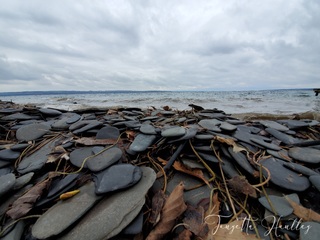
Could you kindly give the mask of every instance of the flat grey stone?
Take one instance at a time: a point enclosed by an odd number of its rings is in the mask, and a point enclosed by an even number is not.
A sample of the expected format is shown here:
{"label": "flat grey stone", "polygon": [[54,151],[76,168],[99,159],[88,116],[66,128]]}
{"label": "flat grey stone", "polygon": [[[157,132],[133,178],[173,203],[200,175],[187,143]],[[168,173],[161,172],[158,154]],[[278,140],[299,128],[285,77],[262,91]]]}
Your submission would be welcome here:
{"label": "flat grey stone", "polygon": [[80,120],[81,118],[82,117],[78,114],[74,113],[73,114],[69,116],[68,120],[65,122],[68,124],[72,124]]}
{"label": "flat grey stone", "polygon": [[11,231],[3,237],[1,237],[1,240],[15,240],[22,239],[22,237],[26,223],[22,220],[16,223]]}
{"label": "flat grey stone", "polygon": [[[282,188],[286,189],[300,192],[306,190],[310,185],[308,178],[299,175],[299,174],[284,167],[282,161],[271,157],[266,159],[260,160],[260,163],[270,171],[271,177],[270,181],[274,184]],[[263,173],[267,178],[267,173],[263,168]]]}
{"label": "flat grey stone", "polygon": [[198,122],[198,124],[202,127],[208,130],[216,132],[221,132],[221,129],[217,126],[221,124],[221,121],[220,121],[216,119],[204,119]]}
{"label": "flat grey stone", "polygon": [[219,125],[220,129],[227,131],[233,131],[237,130],[237,126],[234,125],[227,122],[222,122],[220,126]]}
{"label": "flat grey stone", "polygon": [[186,131],[185,135],[184,135],[179,138],[172,140],[168,142],[170,144],[178,141],[187,140],[192,138],[195,137],[198,131],[198,129],[193,127],[192,128],[188,128],[184,131]]}
{"label": "flat grey stone", "polygon": [[118,138],[120,134],[120,132],[118,128],[110,126],[107,126],[102,128],[97,132],[96,137],[96,139],[118,139]]}
{"label": "flat grey stone", "polygon": [[255,143],[262,146],[262,147],[276,151],[280,151],[281,149],[282,148],[274,144],[266,142],[262,140],[255,138],[251,138],[250,140]]}
{"label": "flat grey stone", "polygon": [[192,159],[188,159],[182,158],[181,160],[185,166],[186,166],[192,169],[194,168],[201,169],[205,169],[204,165],[200,162],[199,162],[196,160]]}
{"label": "flat grey stone", "polygon": [[212,152],[210,153],[198,152],[199,155],[203,160],[215,163],[218,163],[219,162],[218,158],[214,155],[213,151],[211,150]]}
{"label": "flat grey stone", "polygon": [[294,148],[290,148],[288,152],[289,156],[293,158],[302,162],[311,163],[315,164],[320,163],[320,150],[314,148],[304,147],[305,148],[299,147],[292,147]]}
{"label": "flat grey stone", "polygon": [[19,141],[28,141],[35,140],[41,137],[48,132],[49,132],[50,126],[46,125],[48,124],[40,123],[36,123],[32,124],[26,125],[18,129],[16,133],[16,136]]}
{"label": "flat grey stone", "polygon": [[138,134],[135,138],[131,145],[130,144],[129,150],[136,152],[140,152],[144,151],[153,143],[156,138],[156,136],[154,135]]}
{"label": "flat grey stone", "polygon": [[[71,152],[70,155],[70,162],[75,166],[80,168],[82,165],[85,159],[86,159],[94,154],[92,151],[92,147],[83,147],[78,149],[77,149]],[[87,159],[83,167],[86,168],[88,167],[88,161],[91,159]]]}
{"label": "flat grey stone", "polygon": [[302,240],[319,240],[320,238],[320,223],[314,222],[303,222],[301,226],[298,228],[300,228],[299,233],[299,239]]}
{"label": "flat grey stone", "polygon": [[58,181],[51,184],[50,189],[48,193],[47,197],[50,198],[60,193],[66,189],[69,186],[76,181],[79,176],[79,174],[69,174],[65,176],[65,177]]}
{"label": "flat grey stone", "polygon": [[[269,198],[276,213],[276,215],[283,217],[289,216],[292,212],[293,214],[293,209],[287,200],[283,197],[276,196],[272,195],[268,195]],[[258,199],[261,204],[267,209],[271,212],[273,212],[272,208],[269,203],[266,197],[262,197]],[[300,201],[298,195],[295,193],[291,194],[286,196],[298,204],[300,203]]]}
{"label": "flat grey stone", "polygon": [[24,120],[39,119],[39,117],[37,116],[32,116],[22,113],[16,113],[2,117],[2,120],[6,120],[10,121],[15,120]]}
{"label": "flat grey stone", "polygon": [[161,135],[164,137],[180,137],[184,135],[185,135],[186,131],[185,128],[179,126],[175,126],[173,127],[165,128],[161,131]]}
{"label": "flat grey stone", "polygon": [[96,180],[96,194],[103,194],[114,191],[129,187],[135,184],[141,179],[142,173],[140,167],[131,165],[132,164],[117,164],[96,175],[97,179]]}
{"label": "flat grey stone", "polygon": [[271,128],[266,128],[265,131],[266,131],[282,142],[287,145],[290,145],[301,142],[301,140],[295,138],[279,131],[275,129]]}
{"label": "flat grey stone", "polygon": [[290,129],[296,129],[304,127],[308,127],[309,125],[309,124],[303,121],[295,120],[278,120],[278,122],[285,124]]}
{"label": "flat grey stone", "polygon": [[259,148],[259,145],[254,143],[249,139],[256,139],[264,141],[268,141],[269,139],[265,137],[258,135],[249,133],[249,132],[237,129],[239,130],[235,131],[233,135],[232,136],[238,140],[249,144],[254,146],[258,146]]}
{"label": "flat grey stone", "polygon": [[12,189],[15,183],[16,179],[15,175],[12,173],[7,174],[2,176],[0,176],[0,197],[4,195],[6,193]]}
{"label": "flat grey stone", "polygon": [[145,124],[142,124],[140,128],[140,132],[142,132],[144,134],[157,134],[156,129],[155,131],[155,127],[148,123],[143,123]]}
{"label": "flat grey stone", "polygon": [[20,152],[14,151],[10,149],[5,149],[0,151],[0,160],[3,160],[10,161],[10,162],[15,160],[20,156]]}
{"label": "flat grey stone", "polygon": [[58,116],[62,114],[62,112],[58,110],[47,108],[40,108],[39,111],[45,115],[52,116]]}
{"label": "flat grey stone", "polygon": [[21,144],[16,144],[10,147],[11,150],[16,151],[22,151],[28,147],[30,145],[26,143],[19,143]]}
{"label": "flat grey stone", "polygon": [[[131,223],[134,218],[138,215],[145,202],[145,195],[153,184],[156,178],[156,175],[153,169],[146,167],[141,167],[143,174],[142,179],[137,184],[130,188],[116,193],[104,198],[87,214],[82,218],[78,224],[61,238],[59,239],[72,240],[85,240],[89,239],[93,240],[104,239],[108,239],[115,236]],[[102,227],[97,227],[98,226],[104,226]]]}
{"label": "flat grey stone", "polygon": [[34,172],[30,172],[30,173],[25,174],[17,178],[13,187],[14,190],[20,189],[21,188],[30,182],[33,176],[34,176]]}
{"label": "flat grey stone", "polygon": [[47,161],[48,157],[48,154],[50,154],[52,150],[55,146],[55,144],[60,138],[57,139],[52,141],[48,143],[38,150],[32,154],[23,158],[21,162],[19,164],[17,168],[17,170],[20,174],[24,174],[30,172],[35,172],[39,170],[44,166]]}
{"label": "flat grey stone", "polygon": [[309,177],[310,182],[318,189],[319,192],[320,190],[320,175],[313,175]]}
{"label": "flat grey stone", "polygon": [[[101,197],[97,196],[94,191],[95,191],[94,182],[90,182],[80,188],[80,192],[71,198],[63,201],[60,201],[46,211],[35,223],[32,228],[32,236],[39,239],[44,239],[55,236],[61,233],[70,226],[82,217],[86,212],[90,210],[93,206]],[[98,230],[96,226],[93,230],[93,231]],[[89,237],[88,239],[93,239]]]}
{"label": "flat grey stone", "polygon": [[271,155],[276,158],[287,161],[291,160],[291,159],[288,154],[288,151],[284,149],[280,150],[281,151],[276,151],[268,149],[267,148],[267,153]]}
{"label": "flat grey stone", "polygon": [[84,120],[76,122],[71,125],[70,124],[69,130],[73,132],[75,134],[79,134],[87,131],[91,129],[99,126],[102,125],[102,122],[95,120]]}
{"label": "flat grey stone", "polygon": [[67,123],[69,119],[69,117],[64,117],[60,119],[55,121],[51,126],[52,129],[65,130],[66,130],[71,126],[69,125],[71,124]]}
{"label": "flat grey stone", "polygon": [[11,165],[11,162],[6,160],[0,160],[0,168],[1,168]]}
{"label": "flat grey stone", "polygon": [[283,165],[284,166],[290,169],[302,174],[306,176],[318,175],[320,174],[316,172],[309,168],[304,166],[297,163],[289,162],[284,162]]}
{"label": "flat grey stone", "polygon": [[136,218],[124,229],[123,229],[122,233],[125,234],[133,235],[141,233],[143,229],[143,213],[141,210],[140,212]]}
{"label": "flat grey stone", "polygon": [[236,176],[239,176],[239,174],[232,161],[226,157],[221,157],[222,161],[221,168],[222,166],[223,171],[227,176],[228,178],[232,178]]}
{"label": "flat grey stone", "polygon": [[87,166],[91,171],[96,172],[103,170],[108,167],[117,162],[121,159],[122,154],[122,150],[117,147],[113,147],[91,158],[87,161]]}
{"label": "flat grey stone", "polygon": [[280,124],[277,122],[269,120],[262,120],[259,122],[267,128],[271,128],[275,129],[279,131],[288,131],[289,129],[289,128],[281,124]]}
{"label": "flat grey stone", "polygon": [[257,171],[252,167],[247,158],[242,152],[234,152],[232,147],[229,147],[228,150],[230,154],[239,165],[245,170],[252,175]]}

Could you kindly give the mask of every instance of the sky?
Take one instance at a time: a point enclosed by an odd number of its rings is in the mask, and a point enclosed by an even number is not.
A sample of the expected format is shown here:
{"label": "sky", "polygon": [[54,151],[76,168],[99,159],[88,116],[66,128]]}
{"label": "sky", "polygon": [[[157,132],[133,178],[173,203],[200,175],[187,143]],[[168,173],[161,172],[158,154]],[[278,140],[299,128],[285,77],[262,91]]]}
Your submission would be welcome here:
{"label": "sky", "polygon": [[0,92],[25,91],[78,90],[247,90],[299,88],[320,88],[320,0],[270,0],[266,1],[250,0],[151,0],[105,0],[57,0],[53,1],[33,0],[0,0]]}

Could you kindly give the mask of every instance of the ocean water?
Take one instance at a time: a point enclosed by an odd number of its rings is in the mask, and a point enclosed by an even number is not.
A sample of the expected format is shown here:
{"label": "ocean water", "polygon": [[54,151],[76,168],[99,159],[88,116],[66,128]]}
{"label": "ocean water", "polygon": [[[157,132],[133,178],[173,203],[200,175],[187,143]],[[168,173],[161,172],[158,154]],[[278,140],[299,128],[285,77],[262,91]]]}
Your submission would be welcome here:
{"label": "ocean water", "polygon": [[313,89],[295,89],[293,90],[271,90],[249,91],[211,91],[203,92],[197,91],[189,92],[163,91],[122,92],[66,92],[16,93],[0,93],[0,100],[5,101],[11,101],[21,104],[30,104],[42,107],[47,107],[65,110],[71,110],[84,109],[94,107],[102,108],[125,107],[133,107],[146,108],[151,107],[160,108],[167,105],[173,109],[182,110],[190,109],[189,104],[195,104],[209,109],[216,108],[231,114],[254,113],[285,114],[285,115],[308,112],[320,112],[320,96],[315,96]]}

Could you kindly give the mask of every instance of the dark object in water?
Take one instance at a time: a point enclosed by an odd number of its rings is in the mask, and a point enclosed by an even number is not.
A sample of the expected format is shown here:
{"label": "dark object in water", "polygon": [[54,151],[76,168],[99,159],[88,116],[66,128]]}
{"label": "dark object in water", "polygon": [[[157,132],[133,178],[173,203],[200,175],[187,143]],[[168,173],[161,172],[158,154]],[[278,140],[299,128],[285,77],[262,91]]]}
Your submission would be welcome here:
{"label": "dark object in water", "polygon": [[320,89],[319,88],[317,89],[313,89],[315,93],[315,97],[316,95],[317,97],[320,92]]}

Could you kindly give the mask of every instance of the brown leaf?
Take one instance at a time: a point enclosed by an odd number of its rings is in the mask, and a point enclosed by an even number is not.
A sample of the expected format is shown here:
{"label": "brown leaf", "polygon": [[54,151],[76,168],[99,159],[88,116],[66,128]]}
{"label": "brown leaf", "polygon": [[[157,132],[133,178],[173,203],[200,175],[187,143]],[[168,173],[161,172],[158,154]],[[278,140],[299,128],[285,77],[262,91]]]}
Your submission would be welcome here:
{"label": "brown leaf", "polygon": [[234,176],[234,177],[228,180],[228,184],[232,189],[235,193],[240,193],[251,196],[251,197],[256,198],[257,198],[257,195],[256,190],[247,180],[245,176]]}
{"label": "brown leaf", "polygon": [[233,146],[233,151],[237,153],[238,152],[243,151],[247,152],[247,150],[245,148],[238,146],[234,140],[230,138],[226,138],[218,136],[216,136],[215,139],[222,143],[226,143],[228,145]]}
{"label": "brown leaf", "polygon": [[198,178],[202,180],[209,186],[209,182],[207,180],[204,176],[202,170],[198,169],[191,169],[186,166],[180,162],[179,161],[175,161],[173,165],[174,168],[178,171],[183,172],[187,174],[191,175]]}
{"label": "brown leaf", "polygon": [[204,214],[205,216],[204,208],[201,206],[200,206],[196,208],[192,206],[188,206],[188,207],[184,215],[185,215],[185,219],[184,217],[183,221],[185,223],[185,227],[197,236],[202,238],[207,235],[207,234],[209,230],[208,226],[204,221]]}
{"label": "brown leaf", "polygon": [[51,179],[46,179],[45,181],[41,182],[34,186],[27,192],[19,198],[14,202],[13,203],[11,209],[8,210],[6,214],[14,220],[15,220],[24,216],[32,209],[33,205],[41,196],[46,188],[47,188],[51,181]]}
{"label": "brown leaf", "polygon": [[294,210],[293,212],[296,216],[300,218],[304,221],[313,221],[320,222],[320,214],[317,213],[310,209],[306,208],[301,205],[298,204],[286,196],[284,196],[285,198],[289,203]]}
{"label": "brown leaf", "polygon": [[192,234],[192,232],[187,229],[185,229],[178,235],[177,239],[176,237],[175,240],[191,240]]}
{"label": "brown leaf", "polygon": [[160,214],[163,207],[165,203],[166,199],[166,197],[164,193],[160,190],[153,196],[152,201],[152,205],[151,214],[149,218],[149,222],[153,224],[153,226],[157,224],[159,222],[160,218]]}
{"label": "brown leaf", "polygon": [[187,207],[185,203],[183,198],[184,190],[184,184],[180,182],[171,193],[168,198],[162,210],[162,216],[160,220],[153,230],[150,232],[146,239],[149,240],[153,240],[162,239],[167,233],[171,231],[174,226],[176,222],[176,219],[185,211]]}
{"label": "brown leaf", "polygon": [[243,220],[236,220],[234,221],[226,224],[218,225],[214,232],[211,232],[211,238],[207,238],[209,239],[220,240],[234,240],[252,240],[252,239],[256,240],[258,239],[255,234],[249,234],[245,232],[242,232],[242,230]]}
{"label": "brown leaf", "polygon": [[89,146],[98,145],[103,145],[114,144],[118,141],[115,139],[95,139],[87,137],[83,137],[83,138],[76,139],[75,142],[83,145]]}

